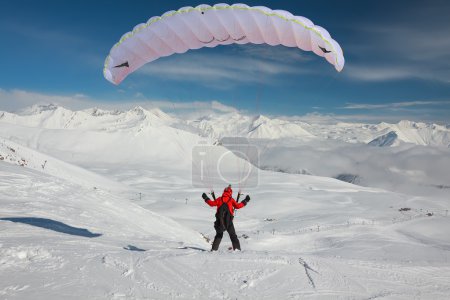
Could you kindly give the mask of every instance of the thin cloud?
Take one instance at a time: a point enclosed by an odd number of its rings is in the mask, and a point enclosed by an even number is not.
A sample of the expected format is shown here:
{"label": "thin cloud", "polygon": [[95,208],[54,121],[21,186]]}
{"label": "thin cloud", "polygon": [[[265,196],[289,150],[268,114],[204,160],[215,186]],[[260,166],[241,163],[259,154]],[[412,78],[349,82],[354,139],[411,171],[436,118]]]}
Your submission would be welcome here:
{"label": "thin cloud", "polygon": [[0,111],[15,112],[34,105],[46,105],[51,103],[73,110],[81,110],[95,107],[104,109],[121,110],[128,110],[134,107],[139,106],[147,109],[156,108],[169,112],[181,115],[202,115],[220,113],[239,112],[236,108],[224,104],[216,100],[181,102],[173,101],[169,100],[155,99],[140,97],[140,99],[123,99],[121,102],[109,101],[102,99],[95,99],[82,94],[66,95],[45,94],[20,90],[6,90],[0,89]]}
{"label": "thin cloud", "polygon": [[317,139],[305,141],[299,140],[286,142],[280,141],[265,148],[260,157],[260,164],[271,169],[280,169],[290,172],[297,172],[301,170],[306,170],[314,175],[332,177],[336,177],[340,174],[352,174],[358,176],[361,185],[382,188],[388,190],[410,194],[417,194],[427,196],[434,194],[448,197],[448,191],[436,188],[437,185],[448,185],[448,170],[450,166],[450,157],[448,149],[440,147],[423,147],[404,144],[397,147],[370,147],[363,143],[354,144],[332,139],[324,140]]}
{"label": "thin cloud", "polygon": [[[429,16],[434,14],[437,18],[421,18],[417,16],[422,10],[413,10],[406,20],[399,20],[398,16],[391,22],[382,22],[374,24],[363,25],[358,28],[374,40],[371,41],[377,45],[375,49],[386,50],[388,55],[392,53],[411,61],[435,61],[442,58],[449,58],[450,37],[448,34],[448,27],[450,23],[447,17],[440,19],[436,11],[441,9],[436,7],[434,13],[430,12]],[[372,46],[366,44],[368,49]]]}
{"label": "thin cloud", "polygon": [[304,62],[313,60],[313,54],[306,52],[295,47],[276,46],[260,45],[236,45],[237,52],[240,52],[251,57],[256,58],[262,60],[267,60],[281,62],[286,64],[290,64],[301,61]]}
{"label": "thin cloud", "polygon": [[42,44],[47,45],[49,44],[53,46],[58,45],[63,45],[64,47],[86,45],[90,42],[84,37],[75,35],[53,28],[45,28],[41,26],[34,23],[31,25],[20,23],[10,20],[5,21],[3,20],[0,24],[4,29],[16,35],[22,36],[24,38],[35,41]]}
{"label": "thin cloud", "polygon": [[[304,115],[298,116],[277,116],[277,118],[289,121],[297,122],[295,121],[304,122],[310,124],[315,124],[332,125],[343,122],[346,123],[361,123],[376,124],[384,121],[385,122],[396,123],[400,121],[406,119],[411,120],[411,115],[408,116],[404,115],[395,115],[391,116],[379,114],[369,115],[371,114],[341,114],[312,112]],[[419,119],[413,118],[412,121],[420,121]]]}
{"label": "thin cloud", "polygon": [[236,108],[226,105],[216,100],[206,101],[174,102],[176,101],[162,100],[155,100],[147,99],[149,100],[138,102],[130,102],[127,107],[134,106],[139,106],[150,109],[153,108],[158,108],[162,110],[176,114],[181,116],[192,115],[198,116],[218,113],[222,113],[239,112]]}
{"label": "thin cloud", "polygon": [[8,91],[6,90],[0,89],[0,110],[12,112],[17,111],[26,107],[38,104],[38,105],[42,104],[55,103],[59,104],[65,107],[69,107],[73,109],[78,109],[95,106],[96,100],[90,99],[86,96],[81,94],[67,95],[63,95],[45,94],[26,91],[17,89]]}
{"label": "thin cloud", "polygon": [[271,116],[281,119],[291,121],[298,121],[313,124],[333,125],[341,122],[348,123],[353,123],[376,124],[383,122],[393,123],[397,123],[402,120],[406,120],[418,122],[433,123],[445,125],[450,124],[450,120],[448,116],[444,111],[440,113],[435,111],[425,111],[421,109],[413,111],[388,111],[374,108],[365,113],[335,113],[313,112],[298,116],[279,116],[281,115]]}
{"label": "thin cloud", "polygon": [[424,74],[420,74],[415,70],[409,69],[402,66],[386,66],[356,65],[351,65],[351,64],[346,67],[345,75],[350,78],[355,80],[362,81],[386,81],[406,79],[417,78],[424,77]]}
{"label": "thin cloud", "polygon": [[[16,112],[34,105],[45,105],[51,103],[73,110],[81,110],[95,107],[110,110],[128,110],[138,106],[148,109],[157,108],[183,119],[195,119],[203,116],[227,113],[244,113],[246,112],[213,99],[183,102],[164,99],[146,98],[141,93],[129,98],[125,97],[119,101],[114,101],[94,98],[81,94],[68,95],[46,94],[20,90],[6,90],[0,89],[0,111]],[[334,124],[340,122],[357,122],[378,123],[383,121],[396,123],[401,120],[406,120],[428,122],[439,122],[447,124],[450,122],[447,111],[442,109],[442,105],[449,105],[450,101],[411,101],[407,102],[398,102],[387,104],[365,104],[349,103],[345,108],[356,111],[366,109],[369,113],[351,113],[341,114],[321,112],[315,112],[300,116],[271,116],[292,121],[301,121],[318,124]],[[433,105],[438,107],[433,109]],[[411,108],[421,108],[414,110]]]}
{"label": "thin cloud", "polygon": [[34,24],[25,24],[10,20],[0,20],[0,26],[3,29],[34,43],[36,48],[51,48],[54,53],[63,53],[71,59],[75,59],[89,66],[97,68],[103,65],[105,57],[102,57],[101,54],[95,52],[96,47],[92,46],[99,43],[98,42],[85,36],[66,31],[59,30],[58,28],[48,28],[41,25]]}
{"label": "thin cloud", "polygon": [[354,103],[349,103],[345,106],[340,108],[347,109],[394,109],[408,107],[421,106],[444,105],[450,104],[450,101],[409,101],[405,102],[398,102],[390,103],[376,104],[372,104],[360,103],[362,104]]}
{"label": "thin cloud", "polygon": [[450,83],[450,37],[448,30],[450,23],[447,15],[443,13],[449,6],[448,2],[442,1],[438,4],[432,4],[420,5],[412,3],[406,7],[402,7],[402,14],[388,14],[382,22],[360,24],[360,26],[347,29],[358,37],[358,43],[350,42],[346,44],[346,52],[359,59],[347,61],[345,76],[358,81],[383,81],[416,79],[441,82],[442,83]]}
{"label": "thin cloud", "polygon": [[[249,50],[244,51],[232,51],[234,54],[206,54],[188,53],[181,56],[175,56],[165,59],[158,60],[153,63],[146,65],[137,71],[138,74],[151,76],[180,81],[194,81],[200,84],[217,87],[228,88],[232,87],[238,84],[253,83],[278,84],[282,75],[303,74],[315,71],[296,67],[294,63],[300,60],[292,59],[280,60],[277,55],[270,57],[263,49],[253,52]],[[277,50],[275,53],[280,52],[285,50]],[[298,58],[296,54],[290,56]]]}

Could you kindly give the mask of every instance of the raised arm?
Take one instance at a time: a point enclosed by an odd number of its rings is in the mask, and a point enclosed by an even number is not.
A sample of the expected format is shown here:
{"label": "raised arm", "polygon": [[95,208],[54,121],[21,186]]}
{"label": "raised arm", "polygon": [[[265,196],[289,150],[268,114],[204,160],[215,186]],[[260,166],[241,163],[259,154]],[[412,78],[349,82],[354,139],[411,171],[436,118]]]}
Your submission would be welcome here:
{"label": "raised arm", "polygon": [[218,203],[217,199],[213,200],[209,199],[209,197],[204,193],[203,192],[202,197],[207,204],[212,207],[213,206],[217,206],[218,204]]}
{"label": "raised arm", "polygon": [[250,197],[247,195],[245,199],[242,202],[238,202],[233,199],[233,203],[232,201],[233,206],[235,209],[239,209],[247,205],[247,204],[250,200]]}

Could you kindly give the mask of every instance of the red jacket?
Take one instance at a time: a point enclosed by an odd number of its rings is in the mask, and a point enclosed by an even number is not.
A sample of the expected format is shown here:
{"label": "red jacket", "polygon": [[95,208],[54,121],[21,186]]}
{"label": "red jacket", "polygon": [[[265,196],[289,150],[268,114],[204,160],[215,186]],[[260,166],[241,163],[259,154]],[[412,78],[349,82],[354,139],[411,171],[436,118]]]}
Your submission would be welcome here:
{"label": "red jacket", "polygon": [[210,206],[217,206],[217,211],[223,203],[226,203],[228,207],[231,214],[232,215],[234,215],[234,209],[239,209],[245,206],[244,203],[240,202],[240,203],[236,202],[236,200],[232,198],[232,189],[228,186],[224,191],[222,196],[218,198],[215,200],[206,200],[205,202]]}

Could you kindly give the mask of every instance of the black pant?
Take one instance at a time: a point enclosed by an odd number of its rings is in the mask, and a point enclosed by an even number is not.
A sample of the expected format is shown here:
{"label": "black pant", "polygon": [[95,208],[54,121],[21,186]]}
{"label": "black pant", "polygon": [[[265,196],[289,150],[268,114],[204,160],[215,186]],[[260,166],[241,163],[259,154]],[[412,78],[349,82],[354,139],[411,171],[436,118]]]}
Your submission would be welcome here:
{"label": "black pant", "polygon": [[[216,235],[213,242],[211,251],[217,251],[221,242],[221,240],[223,237],[223,228],[220,228],[219,220],[216,220],[214,224],[215,229],[216,231]],[[230,223],[229,221],[228,227],[226,229],[230,237],[232,244],[233,250],[237,250],[235,249],[241,250],[239,241],[236,234],[233,222],[232,223],[232,219]]]}

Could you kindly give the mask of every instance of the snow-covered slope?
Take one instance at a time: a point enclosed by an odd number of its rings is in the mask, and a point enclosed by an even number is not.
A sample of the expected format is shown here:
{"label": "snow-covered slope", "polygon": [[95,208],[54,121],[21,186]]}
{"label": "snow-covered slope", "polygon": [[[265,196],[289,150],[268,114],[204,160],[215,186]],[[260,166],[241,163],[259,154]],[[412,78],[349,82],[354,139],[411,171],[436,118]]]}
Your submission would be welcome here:
{"label": "snow-covered slope", "polygon": [[[362,185],[378,187],[401,192],[426,194],[437,189],[439,193],[449,191],[441,188],[450,185],[445,174],[448,167],[447,146],[449,129],[444,126],[402,121],[398,124],[383,123],[375,125],[353,123],[321,124],[308,124],[303,122],[272,119],[264,116],[252,117],[234,113],[206,117],[186,122],[170,116],[157,109],[147,110],[140,107],[124,112],[93,109],[74,112],[55,105],[31,107],[19,114],[3,113],[0,118],[0,136],[8,140],[68,162],[96,171],[87,161],[96,161],[97,168],[103,162],[102,168],[113,168],[118,164],[125,166],[145,165],[149,168],[163,164],[168,168],[183,168],[191,164],[192,152],[202,139],[200,135],[209,139],[209,144],[223,137],[246,137],[259,147],[261,160],[256,164],[265,170],[326,176],[337,178],[343,174],[352,175]],[[377,150],[367,144],[381,146],[397,146],[389,150]],[[424,143],[428,148],[421,148]]]}
{"label": "snow-covered slope", "polygon": [[395,132],[399,141],[410,143],[418,145],[424,145],[439,146],[450,147],[450,131],[447,127],[439,125],[433,124],[429,124],[418,122],[413,122],[404,120],[396,124],[381,123],[377,125],[377,129],[378,129],[380,133],[389,132]]}
{"label": "snow-covered slope", "polygon": [[111,191],[115,191],[117,192],[126,189],[126,187],[120,183],[104,177],[97,174],[47,155],[43,154],[19,144],[4,139],[0,139],[0,161],[6,162],[26,168],[28,168],[63,179],[82,186],[86,188],[102,188]]}
{"label": "snow-covered slope", "polygon": [[[218,253],[211,253],[200,232],[210,239],[214,236],[213,222],[215,211],[203,203],[199,196],[201,191],[192,190],[187,182],[174,173],[171,181],[154,180],[165,169],[149,170],[145,168],[109,173],[115,179],[127,178],[130,192],[118,195],[99,189],[93,190],[20,166],[0,162],[0,189],[2,193],[0,209],[0,227],[2,238],[0,245],[0,293],[4,299],[172,299],[232,299],[291,298],[373,298],[382,295],[400,299],[421,298],[446,299],[450,291],[449,238],[444,232],[450,227],[450,219],[446,217],[445,203],[364,188],[321,177],[262,172],[260,188],[250,191],[253,200],[236,214],[235,223],[243,251],[238,253],[226,251],[229,242],[226,236]],[[130,200],[132,191],[141,191],[143,199]]]}
{"label": "snow-covered slope", "polygon": [[[187,127],[180,129],[179,121],[165,117],[149,122],[148,110],[139,109],[126,112],[68,112],[55,107],[0,117],[0,196],[0,299],[271,299],[312,298],[333,299],[418,298],[447,299],[450,292],[450,274],[448,197],[394,193],[375,188],[358,186],[327,177],[266,171],[259,171],[257,188],[241,188],[252,197],[249,205],[237,211],[234,221],[243,252],[228,252],[229,240],[225,235],[219,253],[210,253],[206,239],[213,239],[215,232],[213,226],[215,209],[205,205],[200,195],[209,190],[192,188],[190,152],[201,138]],[[334,139],[311,138],[301,131],[270,120],[235,117],[235,126],[227,120],[217,129],[210,121],[211,136],[220,137],[236,131],[248,137],[251,129],[260,136],[251,140],[268,151],[262,151],[264,161],[279,167],[293,168],[321,166],[321,170],[337,170],[352,165],[352,171],[371,170],[377,183],[381,177],[394,184],[399,184],[378,171],[388,168],[393,173],[406,174],[415,180],[433,178],[444,191],[448,177],[448,149],[409,145],[396,147],[370,147],[363,143],[350,144]],[[298,138],[288,138],[293,131]],[[224,186],[215,186],[218,193]]]}
{"label": "snow-covered slope", "polygon": [[399,143],[398,136],[395,131],[391,131],[386,134],[380,136],[369,142],[368,145],[381,147],[392,146],[397,146]]}
{"label": "snow-covered slope", "polygon": [[259,116],[253,120],[248,136],[250,138],[270,139],[289,138],[310,138],[315,137],[308,132],[299,124],[285,121],[277,119],[270,119],[263,116]]}
{"label": "snow-covered slope", "polygon": [[35,107],[20,115],[4,113],[0,120],[0,136],[9,140],[40,151],[66,161],[77,162],[94,161],[111,163],[142,164],[156,161],[175,161],[181,164],[188,164],[192,147],[198,143],[200,137],[196,134],[178,129],[176,125],[172,126],[176,121],[158,109],[149,111],[138,107],[132,110],[124,112],[89,110],[73,112],[60,107],[51,105]]}
{"label": "snow-covered slope", "polygon": [[143,128],[149,126],[157,126],[171,124],[176,121],[173,118],[158,109],[146,110],[141,107],[136,107],[132,110],[123,112],[119,111],[107,111],[95,108],[79,111],[72,111],[53,104],[47,105],[35,105],[22,111],[19,115],[6,112],[0,113],[0,122],[30,127],[37,127],[49,129],[92,129],[110,131],[133,128]]}
{"label": "snow-covered slope", "polygon": [[204,247],[206,243],[199,233],[180,225],[175,221],[142,208],[125,199],[101,189],[90,189],[80,185],[27,168],[0,162],[0,188],[1,192],[0,207],[0,230],[2,238],[0,244],[0,299],[110,299],[119,296],[135,283],[134,270],[137,266],[132,255],[125,248],[138,250],[142,248],[163,253],[169,249],[187,245]]}
{"label": "snow-covered slope", "polygon": [[450,195],[450,189],[442,187],[449,187],[450,177],[448,171],[450,167],[450,148],[418,146],[410,144],[404,144],[397,147],[375,147],[359,143],[354,144],[333,140],[314,140],[310,141],[292,140],[278,140],[273,143],[251,141],[252,145],[257,145],[261,150],[259,165],[262,169],[291,173],[310,174],[338,178],[343,173],[359,179],[355,183],[365,186],[377,187],[382,189],[414,195],[433,195],[446,198]]}
{"label": "snow-covered slope", "polygon": [[271,119],[261,115],[254,117],[247,116],[236,113],[224,114],[226,115],[204,117],[198,120],[190,121],[189,124],[199,129],[202,134],[217,139],[225,137],[241,137],[265,139],[292,138],[314,138],[311,134],[302,127],[302,124],[276,119]]}
{"label": "snow-covered slope", "polygon": [[[368,143],[374,140],[379,141],[385,139],[388,134],[390,135],[389,141],[393,142],[383,146],[397,146],[403,143],[409,143],[417,145],[435,146],[444,147],[449,147],[450,143],[450,131],[449,127],[430,123],[431,124],[407,121],[401,121],[396,124],[385,123],[375,124],[347,123],[339,122],[332,124],[304,124],[303,127],[309,132],[317,137],[324,139],[328,139],[339,140],[350,143]],[[394,132],[396,136],[394,140]]]}
{"label": "snow-covered slope", "polygon": [[450,128],[446,126],[407,121],[401,121],[396,124],[383,123],[377,124],[346,123],[338,122],[331,124],[316,124],[303,122],[299,120],[286,120],[266,117],[261,115],[254,117],[236,113],[206,116],[196,120],[181,120],[171,116],[158,109],[145,110],[141,107],[137,107],[129,111],[108,111],[95,108],[79,111],[72,111],[54,104],[47,105],[36,105],[24,110],[18,114],[0,112],[0,124],[13,124],[28,127],[36,127],[50,129],[81,129],[98,130],[107,132],[133,129],[138,131],[146,128],[169,127],[190,132],[215,139],[233,136],[262,139],[298,138],[303,139],[314,138],[339,140],[351,143],[368,143],[376,139],[380,139],[391,131],[397,135],[394,143],[389,143],[390,146],[396,146],[400,143],[410,143],[418,145],[424,145],[450,147]]}

